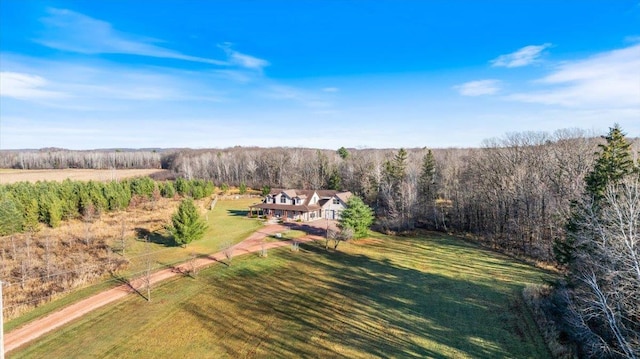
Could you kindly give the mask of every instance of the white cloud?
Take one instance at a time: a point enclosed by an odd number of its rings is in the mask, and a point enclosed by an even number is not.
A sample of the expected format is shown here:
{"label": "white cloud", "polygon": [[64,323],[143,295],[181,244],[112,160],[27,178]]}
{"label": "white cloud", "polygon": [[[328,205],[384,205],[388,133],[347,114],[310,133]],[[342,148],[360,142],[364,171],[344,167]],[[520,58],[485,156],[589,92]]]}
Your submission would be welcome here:
{"label": "white cloud", "polygon": [[51,99],[68,97],[67,95],[61,92],[54,91],[47,89],[50,84],[45,78],[31,74],[15,72],[0,72],[0,96],[10,97],[24,100],[33,99]]}
{"label": "white cloud", "polygon": [[322,91],[325,92],[332,93],[339,92],[339,89],[335,87],[325,87],[327,88],[323,88]]}
{"label": "white cloud", "polygon": [[583,60],[563,63],[552,73],[538,80],[533,84],[545,86],[545,89],[537,91],[515,93],[506,98],[524,102],[587,108],[603,107],[614,108],[640,106],[640,43],[626,48],[605,52]]}
{"label": "white cloud", "polygon": [[534,45],[526,46],[512,53],[508,54],[502,55],[491,61],[493,67],[505,67],[510,68],[526,66],[536,62],[544,50],[552,46],[549,42],[541,45]]}
{"label": "white cloud", "polygon": [[454,89],[457,89],[460,94],[464,96],[472,96],[491,95],[497,93],[500,89],[500,81],[493,79],[488,79],[484,80],[473,81],[467,82],[460,85],[454,86]]}
{"label": "white cloud", "polygon": [[157,40],[142,38],[113,29],[110,23],[103,21],[69,10],[51,8],[49,12],[49,16],[43,19],[43,23],[48,27],[43,37],[35,40],[46,46],[57,49],[86,54],[114,53],[173,59],[217,65],[229,65],[224,61],[193,56],[188,55],[156,45]]}

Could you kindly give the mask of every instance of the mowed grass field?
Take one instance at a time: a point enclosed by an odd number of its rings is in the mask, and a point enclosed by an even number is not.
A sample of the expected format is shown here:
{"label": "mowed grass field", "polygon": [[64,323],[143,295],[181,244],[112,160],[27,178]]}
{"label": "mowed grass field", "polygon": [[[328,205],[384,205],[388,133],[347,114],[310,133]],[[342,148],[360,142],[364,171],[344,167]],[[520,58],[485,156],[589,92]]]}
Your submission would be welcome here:
{"label": "mowed grass field", "polygon": [[[147,234],[150,241],[153,260],[157,268],[164,267],[188,260],[192,254],[197,255],[206,255],[221,251],[223,246],[238,243],[263,226],[261,220],[247,218],[248,206],[256,202],[256,198],[241,198],[237,199],[218,200],[213,210],[207,210],[202,215],[209,227],[201,240],[194,241],[185,247],[175,246],[173,239],[166,230],[162,228]],[[145,270],[146,243],[141,237],[128,242],[127,257],[131,259],[131,263],[128,269],[124,274],[128,276]],[[204,207],[208,207],[210,199],[202,203]],[[118,247],[117,239],[114,243],[114,247]],[[170,215],[165,222],[170,223]]]}
{"label": "mowed grass field", "polygon": [[94,358],[334,358],[549,358],[548,354],[535,326],[521,299],[521,291],[528,283],[539,283],[550,275],[537,269],[454,238],[430,234],[412,238],[375,235],[371,238],[341,245],[338,251],[325,251],[323,243],[302,244],[298,253],[285,248],[270,251],[267,258],[249,255],[235,259],[230,267],[221,264],[202,271],[196,278],[179,277],[153,289],[152,303],[133,295],[117,304],[96,311],[21,350],[9,354],[8,358]]}

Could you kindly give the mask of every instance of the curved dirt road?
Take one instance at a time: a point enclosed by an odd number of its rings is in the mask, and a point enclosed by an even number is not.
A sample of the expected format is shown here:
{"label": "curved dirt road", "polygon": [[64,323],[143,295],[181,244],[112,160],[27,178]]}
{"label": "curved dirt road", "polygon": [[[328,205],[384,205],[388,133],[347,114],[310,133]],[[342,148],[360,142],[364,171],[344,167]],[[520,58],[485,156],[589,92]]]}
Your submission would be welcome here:
{"label": "curved dirt road", "polygon": [[[143,288],[144,284],[143,279],[139,278],[131,281],[129,285],[124,284],[114,288],[94,295],[25,325],[5,334],[4,339],[6,353],[16,349],[35,339],[80,317],[87,313],[105,305],[114,302]],[[243,241],[232,247],[232,255],[236,256],[259,251],[264,248],[269,249],[289,245],[290,241],[267,242],[263,243],[264,238],[271,234],[284,231],[287,227],[280,225],[268,225],[257,231]],[[150,282],[154,284],[187,272],[190,265],[185,263],[174,267],[158,271],[151,275]],[[223,252],[196,259],[195,266],[201,268],[221,261],[226,258]],[[297,240],[303,242],[323,239],[321,235],[311,234]]]}

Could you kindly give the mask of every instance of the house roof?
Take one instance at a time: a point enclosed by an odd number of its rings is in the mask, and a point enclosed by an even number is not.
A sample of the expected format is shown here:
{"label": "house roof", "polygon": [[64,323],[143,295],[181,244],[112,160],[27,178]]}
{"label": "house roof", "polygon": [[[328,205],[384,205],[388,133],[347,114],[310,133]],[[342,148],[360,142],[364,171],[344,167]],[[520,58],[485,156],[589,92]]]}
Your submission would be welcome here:
{"label": "house roof", "polygon": [[284,210],[289,210],[294,211],[307,212],[315,210],[320,209],[320,205],[309,205],[311,206],[303,205],[291,205],[281,204],[263,203],[259,203],[248,207],[253,208],[265,209]]}
{"label": "house roof", "polygon": [[287,195],[287,197],[292,198],[296,197],[297,193],[296,192],[298,191],[291,189],[281,191]]}
{"label": "house roof", "polygon": [[[286,209],[297,210],[293,208],[301,206],[309,208],[314,207],[319,208],[325,204],[326,204],[326,200],[333,198],[335,196],[341,200],[344,204],[352,196],[352,192],[342,192],[335,190],[310,190],[288,189],[272,189],[268,196],[274,197],[282,193],[284,193],[287,197],[292,198],[299,197],[297,198],[303,199],[303,205],[298,205],[276,204],[279,206],[284,206],[283,208],[267,207],[260,207],[252,206],[255,208]],[[315,192],[320,197],[319,206],[315,205],[307,206],[307,198],[312,198]],[[277,205],[275,204],[270,204],[262,203],[265,205]]]}
{"label": "house roof", "polygon": [[348,192],[339,192],[334,195],[339,198],[343,203],[346,203],[353,194],[351,192],[347,191]]}

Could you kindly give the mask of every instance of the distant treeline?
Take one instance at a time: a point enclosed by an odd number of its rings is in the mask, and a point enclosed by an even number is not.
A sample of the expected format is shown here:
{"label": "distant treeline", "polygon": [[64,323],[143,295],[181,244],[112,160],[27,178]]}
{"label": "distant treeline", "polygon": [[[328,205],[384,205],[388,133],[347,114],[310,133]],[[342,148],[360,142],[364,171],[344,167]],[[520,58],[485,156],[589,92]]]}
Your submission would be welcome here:
{"label": "distant treeline", "polygon": [[22,151],[14,150],[6,150],[0,151],[0,168],[29,169],[65,169],[70,168],[93,169],[147,169],[161,168],[161,154],[154,150],[148,151],[143,150],[139,151],[103,150],[77,151],[53,148],[37,150],[26,150]]}
{"label": "distant treeline", "polygon": [[180,178],[173,182],[156,182],[148,177],[141,177],[122,181],[100,182],[92,181],[85,182],[68,180],[61,182],[41,182],[33,183],[23,182],[6,185],[0,185],[0,236],[25,231],[36,231],[40,223],[56,228],[64,220],[78,218],[90,219],[104,212],[125,209],[143,201],[153,200],[161,197],[170,198],[176,195],[189,196],[198,199],[211,195],[215,187],[211,182],[202,180],[187,180]]}

